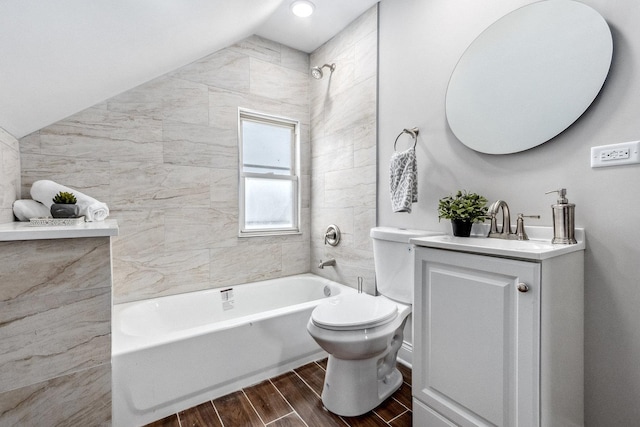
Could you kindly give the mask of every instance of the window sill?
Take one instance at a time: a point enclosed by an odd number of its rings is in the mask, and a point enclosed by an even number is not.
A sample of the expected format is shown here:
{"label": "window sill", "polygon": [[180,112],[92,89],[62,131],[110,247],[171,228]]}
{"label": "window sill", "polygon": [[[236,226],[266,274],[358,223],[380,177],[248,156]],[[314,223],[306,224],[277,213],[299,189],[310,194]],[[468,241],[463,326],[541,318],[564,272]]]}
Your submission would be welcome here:
{"label": "window sill", "polygon": [[275,231],[266,231],[244,232],[240,232],[238,235],[239,238],[264,237],[281,236],[297,235],[301,235],[303,233],[299,230],[292,230],[290,231],[279,230]]}

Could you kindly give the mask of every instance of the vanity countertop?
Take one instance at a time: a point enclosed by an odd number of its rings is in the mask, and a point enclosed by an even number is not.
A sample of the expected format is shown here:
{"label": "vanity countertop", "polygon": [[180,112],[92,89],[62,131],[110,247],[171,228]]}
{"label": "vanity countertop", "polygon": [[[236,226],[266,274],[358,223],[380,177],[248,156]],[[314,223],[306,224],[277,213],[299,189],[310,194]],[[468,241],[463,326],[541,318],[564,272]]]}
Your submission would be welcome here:
{"label": "vanity countertop", "polygon": [[0,241],[10,241],[33,240],[73,238],[118,236],[118,227],[116,219],[106,219],[108,220],[96,222],[85,222],[77,225],[39,226],[35,226],[28,222],[13,222],[0,224]]}
{"label": "vanity countertop", "polygon": [[542,260],[585,249],[585,236],[584,229],[575,229],[575,237],[578,242],[577,244],[552,244],[553,231],[552,227],[537,227],[531,226],[526,229],[529,239],[524,241],[482,237],[457,237],[449,235],[431,236],[410,239],[410,243],[418,246],[497,256],[534,260]]}

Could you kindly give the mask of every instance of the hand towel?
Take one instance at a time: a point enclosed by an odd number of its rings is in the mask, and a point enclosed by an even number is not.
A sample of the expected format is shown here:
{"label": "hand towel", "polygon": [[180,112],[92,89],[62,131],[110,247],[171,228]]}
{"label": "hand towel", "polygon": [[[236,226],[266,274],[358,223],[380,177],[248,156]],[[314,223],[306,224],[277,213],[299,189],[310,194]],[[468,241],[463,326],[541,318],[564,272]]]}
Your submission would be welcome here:
{"label": "hand towel", "polygon": [[13,201],[13,210],[14,214],[19,221],[28,221],[32,218],[37,218],[50,217],[50,209],[43,204],[35,200],[27,199]]}
{"label": "hand towel", "polygon": [[394,152],[391,158],[390,165],[390,191],[392,208],[394,212],[404,212],[411,213],[412,203],[418,202],[417,181],[417,162],[415,152],[415,148],[411,148],[401,152]]}
{"label": "hand towel", "polygon": [[49,180],[40,180],[33,183],[30,193],[33,199],[40,202],[49,208],[53,203],[53,197],[60,192],[70,192],[74,194],[77,200],[77,204],[80,210],[79,215],[84,216],[86,222],[103,221],[109,214],[109,210],[107,205],[93,198],[73,189]]}

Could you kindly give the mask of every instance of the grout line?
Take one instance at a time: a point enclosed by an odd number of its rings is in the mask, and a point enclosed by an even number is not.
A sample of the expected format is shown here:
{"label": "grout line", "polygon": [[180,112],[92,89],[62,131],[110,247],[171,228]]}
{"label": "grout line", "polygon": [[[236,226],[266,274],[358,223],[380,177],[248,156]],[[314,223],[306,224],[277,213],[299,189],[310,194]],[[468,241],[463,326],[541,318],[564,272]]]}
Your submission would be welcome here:
{"label": "grout line", "polygon": [[210,400],[210,402],[212,405],[216,414],[217,415],[222,427],[225,427],[224,423],[217,408],[214,403],[213,400]]}
{"label": "grout line", "polygon": [[[301,415],[295,410],[291,404],[281,392],[275,384],[274,385],[270,378],[269,381],[276,390],[284,400],[290,407],[295,414],[300,418],[306,427],[310,427],[308,425]],[[293,369],[292,371],[289,372],[293,372]]]}
{"label": "grout line", "polygon": [[400,414],[393,418],[388,421],[387,424],[390,425],[390,423],[397,419],[403,415],[411,411],[407,410],[405,410]]}
{"label": "grout line", "polygon": [[313,388],[294,370],[293,373],[300,378],[300,379],[309,389],[312,392],[319,398],[321,399],[321,396],[317,394]]}
{"label": "grout line", "polygon": [[301,417],[295,411],[291,411],[293,412],[290,412],[265,424],[265,426],[268,426],[292,414],[293,414],[297,415],[300,419]]}
{"label": "grout line", "polygon": [[391,398],[394,400],[408,411],[411,411],[411,409],[409,408],[401,402],[393,397]]}
{"label": "grout line", "polygon": [[269,381],[274,388],[275,388],[278,393],[289,406],[293,412],[297,412],[296,411],[290,403],[277,387],[271,380],[270,378]]}
{"label": "grout line", "polygon": [[[303,423],[306,427],[310,427],[300,414],[296,411],[288,400],[273,382],[271,377],[268,380],[285,402],[288,404],[291,410],[292,411],[266,424],[256,409],[253,403],[246,394],[245,390],[241,389],[243,394],[262,423],[266,427],[294,413]],[[408,412],[412,412],[412,410],[395,398],[390,397],[395,401],[402,406],[405,410],[387,422],[379,414],[374,411],[371,412],[387,425],[404,415]],[[321,397],[294,369],[288,372],[297,376],[314,395],[321,399]],[[225,426],[219,411],[212,400],[208,402],[212,405],[222,427],[226,427]],[[338,417],[346,426],[350,427],[350,424],[341,416]],[[182,427],[182,422],[178,412],[176,415],[179,426]],[[326,372],[326,371],[318,361],[314,361],[315,364],[321,369]],[[407,387],[411,388],[410,384],[403,380],[403,384],[406,384]],[[324,406],[322,410],[326,410]]]}
{"label": "grout line", "polygon": [[[371,412],[377,416],[380,420],[387,425],[390,425],[391,420],[392,421],[399,416],[399,415],[393,418],[387,422],[387,421],[383,419],[380,415],[373,410]],[[404,411],[401,415],[405,413],[407,411]]]}
{"label": "grout line", "polygon": [[258,412],[253,404],[249,398],[246,394],[244,389],[241,389],[242,392],[245,397],[260,420],[262,422],[263,426],[266,425],[266,424]]}

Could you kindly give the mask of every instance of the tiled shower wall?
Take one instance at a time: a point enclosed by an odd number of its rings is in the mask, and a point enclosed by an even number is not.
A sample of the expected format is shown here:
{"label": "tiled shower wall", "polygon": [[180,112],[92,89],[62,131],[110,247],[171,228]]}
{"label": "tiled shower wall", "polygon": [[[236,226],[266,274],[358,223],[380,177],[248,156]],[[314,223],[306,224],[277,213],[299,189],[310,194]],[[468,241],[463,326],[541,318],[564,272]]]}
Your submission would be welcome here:
{"label": "tiled shower wall", "polygon": [[[37,179],[50,179],[86,193],[109,205],[112,217],[118,220],[120,233],[113,243],[114,303],[308,272],[310,259],[309,224],[310,151],[309,146],[309,58],[307,54],[254,36],[49,126],[20,140],[22,171],[22,197],[28,198],[31,184]],[[288,117],[301,121],[302,235],[238,239],[238,170],[237,107]]]}
{"label": "tiled shower wall", "polygon": [[[312,156],[311,213],[311,272],[356,287],[358,275],[363,277],[365,291],[374,292],[374,270],[372,246],[369,231],[376,223],[376,149],[377,85],[377,6],[374,6],[343,31],[312,54],[311,66],[336,63],[335,72],[330,76],[328,69],[324,69],[325,77],[321,80],[311,79],[311,150]],[[342,240],[336,248],[324,244],[324,233],[328,224],[336,224],[342,232]],[[318,268],[319,261],[334,257],[338,261],[335,267]]]}
{"label": "tiled shower wall", "polygon": [[13,201],[20,195],[20,168],[19,145],[17,140],[7,132],[0,128],[0,224],[14,221],[12,207]]}
{"label": "tiled shower wall", "polygon": [[[364,276],[365,290],[374,291],[373,255],[368,232],[375,225],[376,151],[377,7],[372,8],[311,55],[313,65],[336,62],[336,72],[322,80],[310,79],[308,54],[255,36],[85,110],[21,139],[22,197],[28,199],[30,186],[37,179],[49,179],[80,190],[108,204],[121,229],[113,244],[114,299],[116,303],[290,275],[310,271],[355,287],[357,276]],[[301,124],[302,235],[238,239],[238,183],[237,112],[238,106],[300,120]],[[343,231],[342,242],[335,248],[323,245],[324,228],[333,222]],[[327,257],[336,257],[338,266],[318,270],[318,261]]]}

